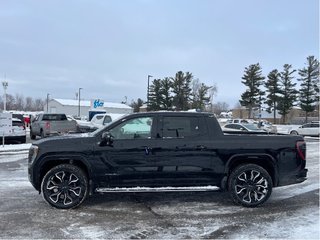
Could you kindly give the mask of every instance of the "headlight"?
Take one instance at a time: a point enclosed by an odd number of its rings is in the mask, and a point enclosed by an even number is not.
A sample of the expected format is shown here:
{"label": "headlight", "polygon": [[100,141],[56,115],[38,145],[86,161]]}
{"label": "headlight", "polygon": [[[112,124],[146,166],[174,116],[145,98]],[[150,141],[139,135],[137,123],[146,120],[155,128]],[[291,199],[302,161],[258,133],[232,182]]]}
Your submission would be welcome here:
{"label": "headlight", "polygon": [[29,150],[29,155],[28,159],[29,165],[32,165],[33,161],[35,160],[37,156],[39,151],[39,147],[35,145],[32,145]]}

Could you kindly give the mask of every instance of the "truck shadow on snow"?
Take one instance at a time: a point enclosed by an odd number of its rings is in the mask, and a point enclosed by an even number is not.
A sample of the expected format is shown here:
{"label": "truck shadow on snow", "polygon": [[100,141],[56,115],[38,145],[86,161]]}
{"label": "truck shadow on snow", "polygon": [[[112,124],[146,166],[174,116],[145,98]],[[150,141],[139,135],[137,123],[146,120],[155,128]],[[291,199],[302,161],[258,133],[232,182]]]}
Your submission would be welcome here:
{"label": "truck shadow on snow", "polygon": [[195,202],[200,204],[207,203],[214,203],[218,205],[230,206],[234,206],[234,204],[230,198],[228,192],[221,192],[217,191],[215,192],[175,192],[143,193],[117,193],[97,194],[90,196],[84,203],[87,207],[99,205],[109,205],[114,202],[125,204],[127,203],[130,204],[139,202],[140,203],[147,203],[151,204],[155,203],[160,204],[170,204],[193,203]]}

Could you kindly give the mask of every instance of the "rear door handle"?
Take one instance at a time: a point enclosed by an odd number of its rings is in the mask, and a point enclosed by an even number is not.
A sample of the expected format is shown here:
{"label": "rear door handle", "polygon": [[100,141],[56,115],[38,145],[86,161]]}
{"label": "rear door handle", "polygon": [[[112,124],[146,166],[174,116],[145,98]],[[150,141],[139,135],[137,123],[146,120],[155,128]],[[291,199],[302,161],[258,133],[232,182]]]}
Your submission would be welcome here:
{"label": "rear door handle", "polygon": [[200,150],[201,151],[207,149],[207,147],[203,145],[198,145],[197,147],[196,145],[196,150]]}

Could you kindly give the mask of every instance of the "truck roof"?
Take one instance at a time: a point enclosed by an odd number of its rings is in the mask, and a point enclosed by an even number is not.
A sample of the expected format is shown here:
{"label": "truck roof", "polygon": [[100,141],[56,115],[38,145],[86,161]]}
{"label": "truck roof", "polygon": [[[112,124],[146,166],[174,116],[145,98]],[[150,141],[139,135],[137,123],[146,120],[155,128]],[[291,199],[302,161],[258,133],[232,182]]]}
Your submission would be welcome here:
{"label": "truck roof", "polygon": [[172,111],[156,111],[152,112],[146,112],[140,113],[142,112],[136,113],[134,113],[127,116],[135,115],[133,116],[142,115],[140,116],[149,115],[160,115],[169,116],[173,115],[174,116],[202,116],[214,116],[214,114],[213,113],[203,112],[197,112],[179,111],[174,112]]}

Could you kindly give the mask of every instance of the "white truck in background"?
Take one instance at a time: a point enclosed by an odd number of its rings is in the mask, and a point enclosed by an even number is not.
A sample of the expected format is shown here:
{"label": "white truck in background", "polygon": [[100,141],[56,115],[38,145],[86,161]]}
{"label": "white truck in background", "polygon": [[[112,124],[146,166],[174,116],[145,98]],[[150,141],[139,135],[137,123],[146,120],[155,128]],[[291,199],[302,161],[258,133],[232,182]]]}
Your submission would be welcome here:
{"label": "white truck in background", "polygon": [[[98,113],[100,114],[95,114],[91,120],[92,121],[86,121],[76,120],[78,127],[79,132],[84,133],[88,132],[92,132],[96,130],[101,127],[105,126],[118,119],[127,114],[106,113]],[[71,120],[73,118],[69,116]]]}
{"label": "white truck in background", "polygon": [[98,128],[104,126],[105,126],[118,119],[127,114],[106,113],[102,114],[98,114],[94,115],[92,119],[91,120],[91,124]]}

